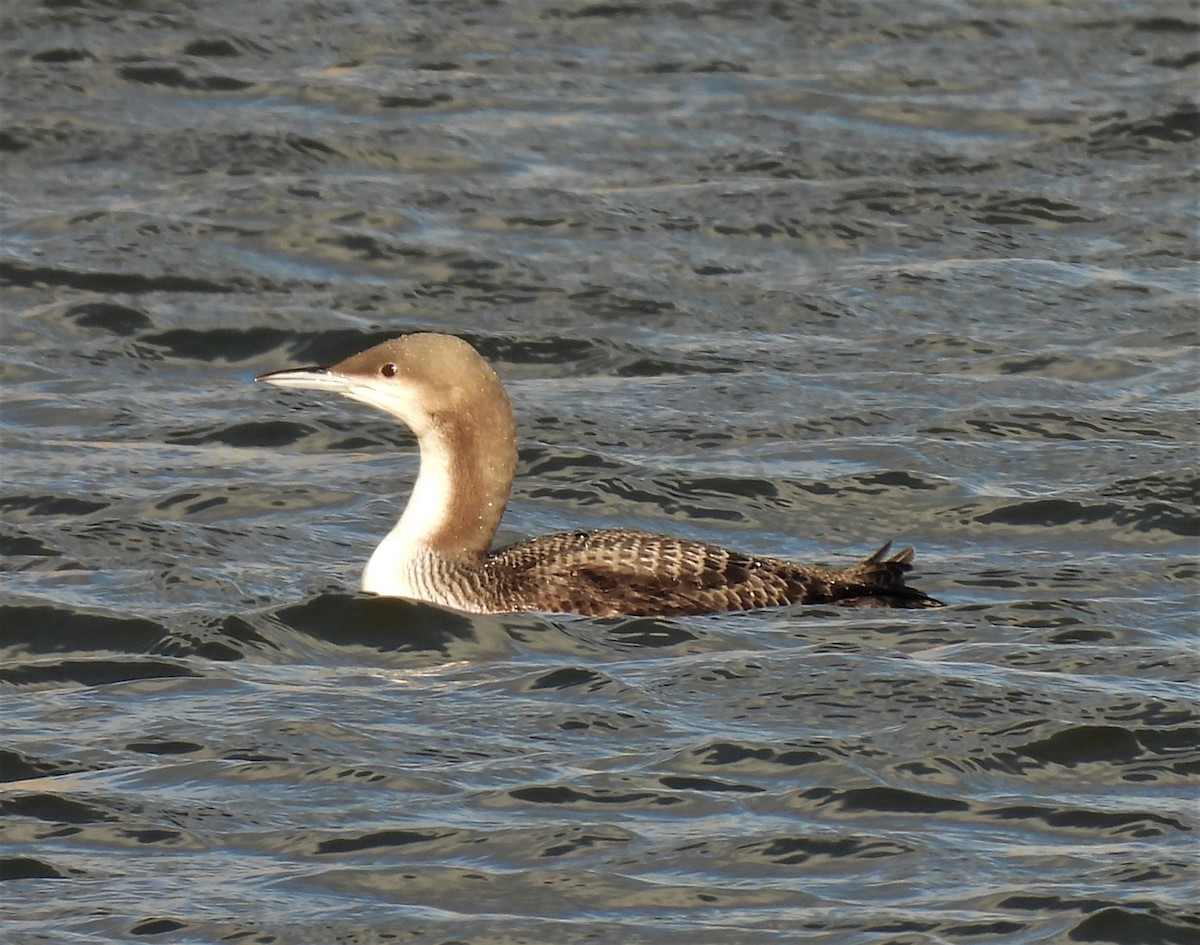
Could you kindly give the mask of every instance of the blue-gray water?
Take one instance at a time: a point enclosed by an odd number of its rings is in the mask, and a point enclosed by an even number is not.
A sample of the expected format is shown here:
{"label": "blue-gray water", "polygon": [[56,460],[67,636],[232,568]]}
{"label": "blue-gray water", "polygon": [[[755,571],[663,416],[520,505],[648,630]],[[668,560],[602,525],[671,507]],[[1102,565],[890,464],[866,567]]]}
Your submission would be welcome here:
{"label": "blue-gray water", "polygon": [[[1196,15],[1183,3],[632,2],[16,2],[0,24],[0,261],[4,394],[0,545],[0,939],[7,943],[136,941],[294,943],[1182,943],[1196,941],[1200,728],[1196,610]],[[861,613],[815,608],[684,619],[476,618],[354,594],[360,565],[403,505],[417,463],[411,436],[362,406],[253,385],[256,372],[334,359],[414,328],[456,332],[481,347],[511,387],[524,448],[502,539],[580,527],[629,525],[807,561],[850,562],[889,538],[918,547],[916,584],[952,605],[943,611]]]}

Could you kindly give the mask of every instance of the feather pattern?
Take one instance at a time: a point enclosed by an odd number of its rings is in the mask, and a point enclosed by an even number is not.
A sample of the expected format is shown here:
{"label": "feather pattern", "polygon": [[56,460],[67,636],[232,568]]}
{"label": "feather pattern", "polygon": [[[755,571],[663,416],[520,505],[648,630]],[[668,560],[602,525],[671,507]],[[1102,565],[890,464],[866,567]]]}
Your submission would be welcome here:
{"label": "feather pattern", "polygon": [[890,543],[860,563],[843,570],[809,566],[769,557],[748,555],[703,543],[621,529],[558,534],[530,539],[494,552],[481,561],[461,562],[435,561],[433,555],[414,565],[414,577],[435,602],[467,611],[489,613],[536,611],[594,616],[679,616],[802,604],[918,608],[941,606],[939,602],[904,583],[904,574],[912,568],[913,549],[907,549],[889,557]]}

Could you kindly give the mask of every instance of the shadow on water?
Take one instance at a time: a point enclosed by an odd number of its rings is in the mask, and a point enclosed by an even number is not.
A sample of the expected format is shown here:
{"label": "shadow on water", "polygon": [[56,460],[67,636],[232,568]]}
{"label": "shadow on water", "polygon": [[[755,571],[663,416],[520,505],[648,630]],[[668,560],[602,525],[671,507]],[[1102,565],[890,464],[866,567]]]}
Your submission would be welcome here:
{"label": "shadow on water", "polygon": [[452,661],[496,659],[555,640],[551,649],[570,648],[570,635],[549,621],[529,614],[498,617],[469,615],[409,601],[329,591],[298,604],[242,612],[222,617],[202,617],[165,622],[43,605],[8,604],[0,606],[0,622],[5,628],[0,640],[0,682],[21,686],[74,684],[92,686],[143,679],[202,675],[202,661],[283,664],[343,663],[357,659],[380,666],[435,665]]}
{"label": "shadow on water", "polygon": [[699,639],[699,633],[671,620],[635,617],[596,619],[529,614],[473,615],[406,600],[327,590],[297,604],[250,610],[224,616],[183,617],[164,622],[139,617],[111,615],[50,605],[11,603],[0,605],[0,682],[15,686],[99,686],[139,680],[204,676],[206,663],[239,662],[278,665],[347,665],[400,668],[431,667],[462,661],[488,661],[548,656],[611,657],[636,650],[682,651]]}

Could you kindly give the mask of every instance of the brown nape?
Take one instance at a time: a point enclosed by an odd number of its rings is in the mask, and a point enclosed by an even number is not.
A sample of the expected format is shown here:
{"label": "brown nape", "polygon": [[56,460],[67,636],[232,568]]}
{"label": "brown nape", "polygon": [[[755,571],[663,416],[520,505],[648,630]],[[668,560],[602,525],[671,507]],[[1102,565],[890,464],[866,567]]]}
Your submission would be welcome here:
{"label": "brown nape", "polygon": [[420,470],[403,516],[373,553],[363,574],[363,590],[387,596],[407,597],[471,612],[488,613],[535,611],[603,616],[633,615],[670,616],[806,604],[864,607],[927,608],[942,604],[904,582],[914,556],[911,548],[887,558],[888,544],[851,568],[831,569],[732,551],[704,543],[623,529],[567,533],[534,538],[493,553],[488,552],[510,492],[517,457],[515,420],[505,390],[491,366],[467,343],[451,336],[426,333],[389,340],[326,369],[301,369],[265,375],[260,379],[281,386],[331,390],[385,411],[417,433],[421,455]]}

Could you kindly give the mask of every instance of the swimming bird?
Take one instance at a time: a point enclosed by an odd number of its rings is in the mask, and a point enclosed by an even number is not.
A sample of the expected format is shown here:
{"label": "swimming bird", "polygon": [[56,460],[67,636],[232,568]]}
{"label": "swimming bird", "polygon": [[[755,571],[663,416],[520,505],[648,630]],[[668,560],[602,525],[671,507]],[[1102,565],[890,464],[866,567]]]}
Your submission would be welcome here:
{"label": "swimming bird", "polygon": [[510,494],[517,460],[516,424],[510,401],[496,372],[472,346],[455,336],[419,332],[383,342],[329,367],[304,367],[264,374],[256,379],[280,387],[331,391],[378,408],[407,425],[419,440],[419,473],[402,516],[368,559],[360,585],[365,592],[428,602],[472,613],[548,612],[601,616],[632,615],[665,616],[745,610],[794,604],[832,604],[848,606],[935,607],[941,603],[904,583],[915,553],[909,548],[889,557],[890,542],[860,563],[841,569],[808,566],[776,558],[735,552],[709,544],[619,528],[572,532],[528,539],[496,551],[489,550]]}

